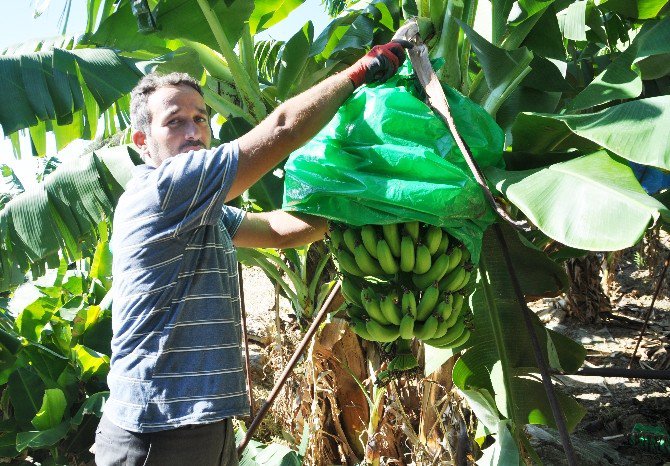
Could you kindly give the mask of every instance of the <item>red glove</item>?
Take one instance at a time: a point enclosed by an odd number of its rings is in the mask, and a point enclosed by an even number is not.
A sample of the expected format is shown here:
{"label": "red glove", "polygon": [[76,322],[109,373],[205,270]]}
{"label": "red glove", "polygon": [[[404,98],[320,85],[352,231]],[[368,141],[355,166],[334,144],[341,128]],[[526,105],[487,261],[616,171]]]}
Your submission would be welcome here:
{"label": "red glove", "polygon": [[413,45],[409,42],[404,40],[396,40],[383,45],[378,45],[374,47],[364,56],[348,68],[345,72],[352,82],[355,88],[365,83],[370,83],[375,81],[384,82],[394,74],[405,59],[405,48],[412,48]]}

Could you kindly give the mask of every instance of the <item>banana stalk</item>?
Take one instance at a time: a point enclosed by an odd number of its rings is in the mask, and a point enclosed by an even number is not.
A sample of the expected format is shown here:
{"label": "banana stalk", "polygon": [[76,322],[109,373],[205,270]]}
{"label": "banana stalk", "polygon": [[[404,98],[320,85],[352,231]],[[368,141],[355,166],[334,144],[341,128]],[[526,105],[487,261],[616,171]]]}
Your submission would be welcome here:
{"label": "banana stalk", "polygon": [[[459,62],[460,66],[461,84],[460,91],[465,95],[469,94],[470,84],[469,70],[471,43],[465,34],[461,31],[459,34],[460,58]],[[464,5],[464,11],[462,17],[463,21],[471,27],[474,27],[474,22],[478,4],[478,0],[465,0]]]}
{"label": "banana stalk", "polygon": [[197,0],[198,3],[214,36],[228,65],[237,87],[239,88],[243,98],[247,102],[250,112],[258,123],[266,116],[266,110],[261,99],[260,90],[252,87],[253,81],[236,55],[233,48],[216,16],[210,7],[208,0]]}
{"label": "banana stalk", "polygon": [[445,59],[445,64],[441,69],[436,72],[439,78],[454,88],[460,88],[461,76],[461,72],[458,48],[458,39],[461,31],[456,19],[461,19],[463,14],[464,6],[462,0],[449,0],[446,9],[438,44],[432,49],[430,54],[432,58],[441,58]]}
{"label": "banana stalk", "polygon": [[260,93],[260,88],[258,80],[258,71],[256,61],[254,55],[254,42],[250,32],[250,28],[248,23],[245,23],[239,43],[239,52],[242,64],[243,64],[246,71],[252,80],[252,87]]}
{"label": "banana stalk", "polygon": [[230,117],[240,117],[252,124],[256,123],[253,117],[247,112],[225,97],[218,94],[213,91],[206,86],[202,87],[205,100],[216,112],[227,118]]}

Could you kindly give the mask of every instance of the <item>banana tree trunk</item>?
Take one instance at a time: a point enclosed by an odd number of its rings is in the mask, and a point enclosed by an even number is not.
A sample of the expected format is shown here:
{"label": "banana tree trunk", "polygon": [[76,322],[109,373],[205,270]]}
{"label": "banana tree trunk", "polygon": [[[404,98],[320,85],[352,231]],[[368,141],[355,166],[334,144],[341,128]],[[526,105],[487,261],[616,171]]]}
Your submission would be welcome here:
{"label": "banana tree trunk", "polygon": [[448,395],[453,387],[452,372],[456,358],[451,358],[436,371],[424,380],[423,387],[423,394],[421,402],[421,415],[419,427],[419,438],[429,452],[434,455],[440,455],[443,451],[443,445],[442,430],[441,426],[442,410]]}
{"label": "banana tree trunk", "polygon": [[581,321],[591,323],[599,321],[603,312],[611,312],[612,306],[609,297],[603,290],[601,270],[603,260],[596,253],[590,253],[583,258],[575,258],[567,261],[566,267],[570,285],[567,295],[567,300],[569,304],[569,314],[576,317]]}

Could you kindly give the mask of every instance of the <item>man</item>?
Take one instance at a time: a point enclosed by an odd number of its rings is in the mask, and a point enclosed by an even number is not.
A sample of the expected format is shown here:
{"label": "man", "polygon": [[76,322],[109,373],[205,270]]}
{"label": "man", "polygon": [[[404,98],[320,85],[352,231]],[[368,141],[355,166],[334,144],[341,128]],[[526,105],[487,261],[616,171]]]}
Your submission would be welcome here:
{"label": "man", "polygon": [[405,56],[403,46],[394,42],[376,47],[347,70],[328,79],[281,105],[246,136],[210,150],[211,132],[206,108],[199,85],[185,74],[146,75],[132,92],[131,109],[133,140],[147,164],[137,167],[115,211],[112,240],[114,288],[112,356],[109,377],[110,396],[96,435],[96,461],[98,465],[187,465],[198,466],[237,464],[231,417],[249,414],[241,350],[238,277],[234,246],[288,248],[322,239],[327,226],[324,219],[280,211],[250,214],[224,204],[242,193],[287,156],[315,135],[332,117],[357,86],[375,80],[385,80],[395,72]]}

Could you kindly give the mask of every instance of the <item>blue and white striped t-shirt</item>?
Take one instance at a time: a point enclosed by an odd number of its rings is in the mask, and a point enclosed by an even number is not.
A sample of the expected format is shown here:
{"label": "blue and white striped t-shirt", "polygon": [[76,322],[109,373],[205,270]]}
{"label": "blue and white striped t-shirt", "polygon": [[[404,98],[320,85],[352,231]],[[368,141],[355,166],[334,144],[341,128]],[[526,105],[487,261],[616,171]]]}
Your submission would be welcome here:
{"label": "blue and white striped t-shirt", "polygon": [[225,205],[224,201],[236,174],[238,155],[237,142],[214,148],[181,154],[164,161],[158,168],[138,166],[115,210],[112,240],[114,286],[112,356],[108,382],[111,397],[105,407],[105,414],[111,422],[129,431],[148,432],[170,429],[189,424],[209,423],[237,415],[247,415],[249,411],[244,370],[242,363],[238,281],[236,253],[231,240],[244,216],[243,211]]}

